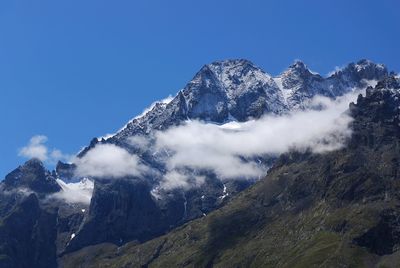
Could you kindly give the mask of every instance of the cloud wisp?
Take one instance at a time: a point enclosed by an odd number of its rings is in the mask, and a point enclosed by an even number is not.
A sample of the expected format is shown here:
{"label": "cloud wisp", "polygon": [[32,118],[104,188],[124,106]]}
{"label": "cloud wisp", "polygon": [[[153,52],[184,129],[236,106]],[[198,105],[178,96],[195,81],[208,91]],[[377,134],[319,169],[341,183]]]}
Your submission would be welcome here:
{"label": "cloud wisp", "polygon": [[190,175],[190,176],[186,173],[181,171],[175,170],[171,170],[166,173],[163,177],[158,187],[164,190],[172,190],[178,188],[185,190],[187,190],[191,188],[201,186],[205,181],[205,176],[195,175]]}
{"label": "cloud wisp", "polygon": [[112,144],[99,144],[90,150],[81,158],[76,158],[74,161],[77,167],[75,172],[78,177],[103,177],[116,178],[128,176],[142,176],[148,169],[148,167],[142,164],[138,156],[131,154],[122,148]]}
{"label": "cloud wisp", "polygon": [[59,160],[64,161],[68,161],[73,157],[70,155],[63,154],[60,150],[56,149],[49,149],[46,143],[48,140],[47,136],[43,135],[35,135],[30,139],[29,143],[18,151],[18,155],[22,157],[30,159],[31,158],[36,158],[47,163],[52,164],[56,163]]}

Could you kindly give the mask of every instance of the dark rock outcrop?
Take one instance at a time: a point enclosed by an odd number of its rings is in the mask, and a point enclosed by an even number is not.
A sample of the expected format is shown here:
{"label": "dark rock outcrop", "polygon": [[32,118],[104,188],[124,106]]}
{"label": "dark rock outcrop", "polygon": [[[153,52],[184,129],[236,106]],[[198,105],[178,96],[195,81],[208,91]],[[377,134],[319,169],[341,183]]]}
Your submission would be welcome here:
{"label": "dark rock outcrop", "polygon": [[162,214],[151,196],[149,185],[145,182],[141,180],[133,178],[113,180],[102,180],[96,182],[92,199],[89,210],[89,215],[82,228],[74,239],[70,241],[66,251],[72,251],[85,246],[105,242],[109,242],[120,245],[131,240],[137,240],[142,241],[161,234],[165,229],[167,222],[163,221]]}
{"label": "dark rock outcrop", "polygon": [[3,183],[4,187],[4,190],[11,190],[19,188],[24,188],[28,190],[33,191],[40,194],[45,194],[57,192],[62,189],[57,183],[55,177],[51,176],[53,175],[45,169],[41,161],[37,159],[31,159],[24,164],[13,171],[6,176]]}

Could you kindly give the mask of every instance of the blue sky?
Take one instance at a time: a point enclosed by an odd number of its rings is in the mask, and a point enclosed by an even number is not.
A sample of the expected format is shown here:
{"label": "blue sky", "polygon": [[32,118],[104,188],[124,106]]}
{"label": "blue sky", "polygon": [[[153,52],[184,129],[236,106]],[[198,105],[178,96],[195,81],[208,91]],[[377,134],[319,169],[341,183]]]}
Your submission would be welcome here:
{"label": "blue sky", "polygon": [[25,160],[18,156],[18,149],[25,145],[33,135],[47,135],[49,147],[55,147],[67,153],[74,153],[89,142],[91,138],[115,131],[154,101],[175,93],[189,81],[202,65],[219,59],[236,58],[248,58],[271,74],[277,74],[287,67],[294,59],[301,59],[313,70],[326,74],[336,66],[363,58],[384,63],[392,70],[400,71],[400,33],[398,15],[400,4],[398,0],[375,1],[371,0],[300,1],[232,0],[174,1],[138,1],[70,0],[66,1],[37,0],[0,1],[0,156],[0,179]]}

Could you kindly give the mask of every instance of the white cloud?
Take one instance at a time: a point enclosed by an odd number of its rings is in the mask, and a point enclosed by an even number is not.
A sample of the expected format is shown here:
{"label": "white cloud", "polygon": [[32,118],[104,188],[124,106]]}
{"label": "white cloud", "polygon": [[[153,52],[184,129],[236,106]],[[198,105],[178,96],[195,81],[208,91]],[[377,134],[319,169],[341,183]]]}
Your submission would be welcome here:
{"label": "white cloud", "polygon": [[139,148],[143,150],[147,149],[150,144],[149,145],[150,141],[146,137],[142,136],[133,136],[128,138],[129,143],[133,146]]}
{"label": "white cloud", "polygon": [[164,176],[161,182],[159,187],[162,189],[166,190],[170,190],[174,189],[179,188],[186,190],[193,187],[197,187],[203,184],[205,180],[205,176],[192,175],[186,174],[182,171],[180,172],[176,170],[173,170],[168,172]]}
{"label": "white cloud", "polygon": [[3,189],[3,187],[0,187],[0,191],[2,191],[2,194],[8,195],[17,194],[21,194],[25,196],[28,196],[34,193],[33,191],[27,188],[23,187],[18,187],[13,189],[7,190]]}
{"label": "white cloud", "polygon": [[67,183],[57,178],[57,182],[63,190],[53,194],[51,197],[56,198],[63,200],[68,203],[81,203],[89,205],[91,199],[94,186],[94,182],[86,178],[78,182],[74,183]]}
{"label": "white cloud", "polygon": [[[316,97],[311,101],[310,110],[295,112],[280,116],[266,116],[260,119],[242,123],[238,122],[232,122],[222,125],[193,121],[187,122],[183,125],[163,131],[157,131],[151,141],[146,137],[129,137],[129,142],[133,145],[144,150],[156,150],[160,152],[158,160],[165,161],[165,176],[160,175],[143,164],[137,155],[131,154],[124,149],[112,144],[99,144],[86,153],[82,158],[76,158],[72,161],[77,165],[76,175],[80,177],[101,177],[116,178],[130,176],[142,176],[150,172],[154,172],[154,176],[160,178],[160,188],[167,190],[178,188],[187,189],[201,185],[205,180],[204,176],[197,176],[199,171],[213,171],[220,180],[231,179],[256,179],[266,174],[266,168],[258,163],[253,159],[262,156],[271,155],[275,156],[293,149],[301,150],[310,149],[314,152],[319,153],[339,149],[344,145],[344,141],[352,134],[348,126],[352,119],[348,114],[344,113],[347,109],[350,102],[355,100],[359,92],[354,92],[334,100],[323,97]],[[57,149],[49,150],[45,145],[47,137],[40,135],[32,138],[27,146],[20,150],[20,156],[35,157],[45,161],[66,157]],[[68,191],[64,191],[63,197],[69,195]]]}
{"label": "white cloud", "polygon": [[36,158],[42,161],[47,162],[53,164],[60,160],[67,161],[72,157],[69,155],[63,154],[60,150],[56,149],[50,149],[45,145],[48,140],[47,136],[43,135],[34,135],[30,140],[28,144],[20,149],[18,153],[19,156],[27,158]]}
{"label": "white cloud", "polygon": [[129,176],[141,176],[148,170],[147,167],[142,164],[137,156],[129,153],[124,149],[112,144],[98,144],[81,158],[76,158],[74,162],[77,166],[76,171],[76,176],[87,177],[106,177],[115,178]]}
{"label": "white cloud", "polygon": [[28,158],[37,158],[45,162],[48,158],[48,150],[44,143],[47,142],[47,137],[43,135],[36,135],[31,138],[27,146],[24,147],[19,150],[19,156],[22,156]]}
{"label": "white cloud", "polygon": [[233,122],[221,126],[197,121],[190,121],[183,125],[161,132],[156,132],[156,149],[161,150],[167,150],[171,155],[166,160],[169,177],[164,177],[164,182],[169,182],[167,187],[180,186],[188,187],[186,177],[172,172],[182,168],[211,170],[221,179],[246,178],[256,178],[266,174],[266,170],[254,161],[244,161],[243,157],[249,159],[264,155],[278,155],[293,149],[301,150],[310,149],[314,152],[321,153],[341,148],[347,138],[352,134],[348,126],[352,119],[348,114],[344,113],[347,109],[349,102],[355,100],[359,92],[355,92],[339,98],[335,101],[324,97],[315,97],[311,103],[312,109],[304,111],[299,111],[280,116],[266,116],[260,119],[243,123]]}

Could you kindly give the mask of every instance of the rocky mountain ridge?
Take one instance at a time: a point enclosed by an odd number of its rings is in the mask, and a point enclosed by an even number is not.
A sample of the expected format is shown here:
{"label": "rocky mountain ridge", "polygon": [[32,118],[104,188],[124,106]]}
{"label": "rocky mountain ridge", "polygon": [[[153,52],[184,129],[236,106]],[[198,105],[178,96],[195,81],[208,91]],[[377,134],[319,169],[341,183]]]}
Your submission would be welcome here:
{"label": "rocky mountain ridge", "polygon": [[[266,113],[280,114],[294,109],[305,108],[307,100],[317,95],[327,96],[333,98],[344,94],[356,88],[365,88],[383,78],[389,74],[386,66],[364,59],[337,70],[327,77],[311,72],[303,62],[297,61],[276,77],[272,77],[247,59],[219,61],[203,66],[190,82],[173,98],[167,102],[158,102],[146,113],[140,117],[134,118],[120,131],[103,141],[128,145],[125,139],[134,135],[147,134],[154,130],[162,130],[188,119],[196,119],[220,123],[233,120],[244,121],[254,118],[258,118]],[[102,142],[102,140],[93,139],[93,143]],[[88,148],[94,147],[92,143]],[[88,150],[83,150],[82,155]]]}

